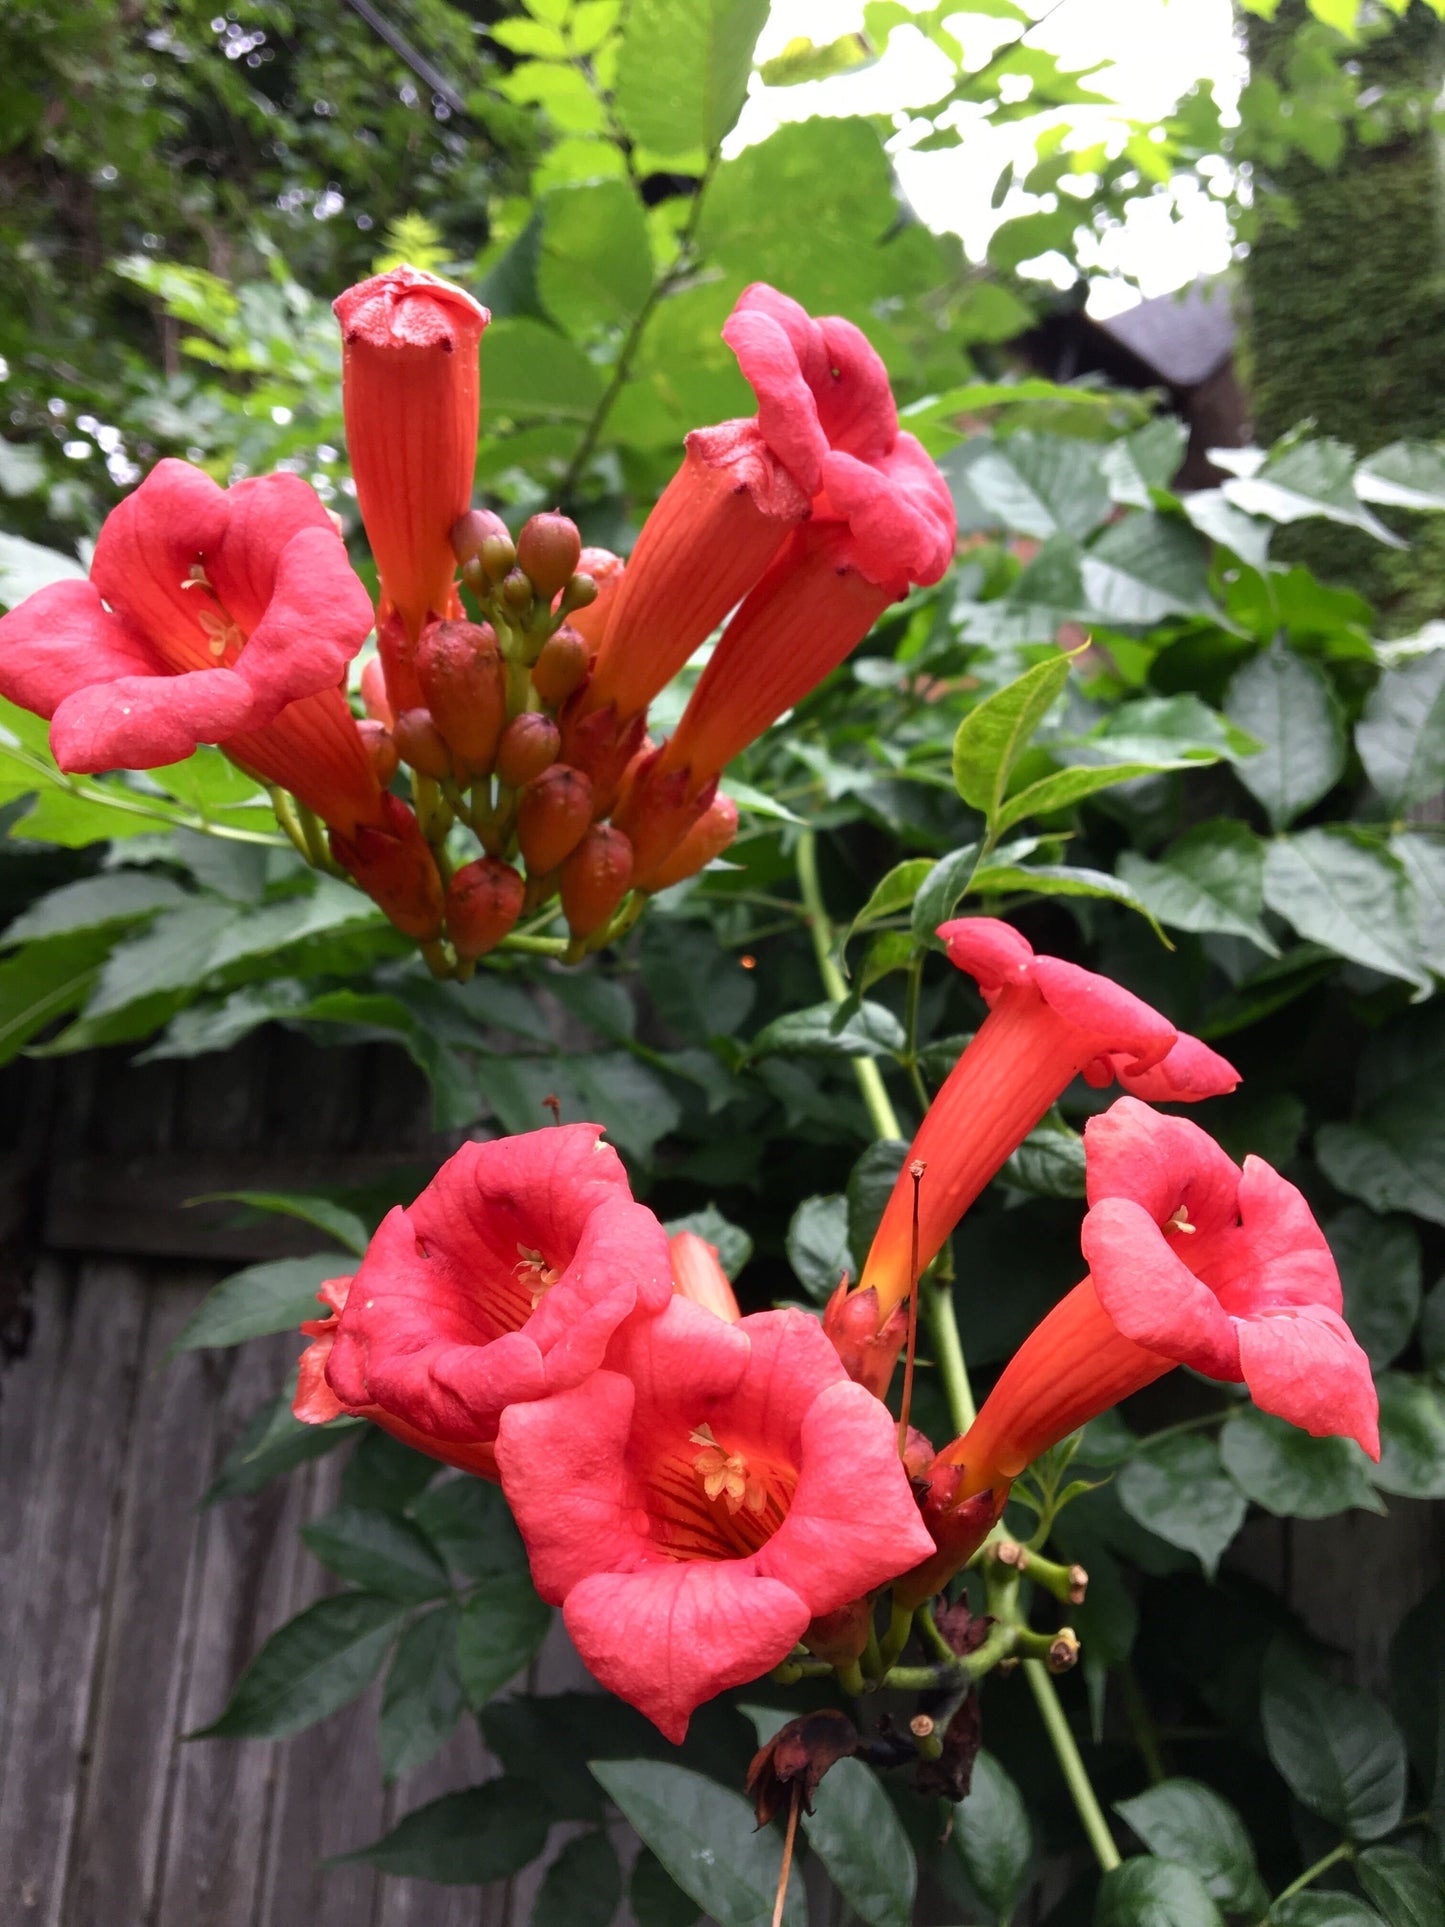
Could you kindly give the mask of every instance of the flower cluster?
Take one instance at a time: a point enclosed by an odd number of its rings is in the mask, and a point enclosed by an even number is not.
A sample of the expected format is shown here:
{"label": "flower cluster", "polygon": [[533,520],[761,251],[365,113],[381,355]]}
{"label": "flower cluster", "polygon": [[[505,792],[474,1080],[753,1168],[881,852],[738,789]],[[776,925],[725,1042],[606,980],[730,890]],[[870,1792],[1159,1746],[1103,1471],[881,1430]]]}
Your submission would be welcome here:
{"label": "flower cluster", "polygon": [[[413,1204],[383,1221],[356,1276],[325,1287],[328,1316],[309,1324],[295,1410],[307,1421],[359,1413],[432,1456],[501,1483],[524,1538],[539,1593],[562,1607],[569,1633],[593,1674],[679,1741],[700,1702],[806,1653],[856,1687],[883,1588],[904,1616],[939,1592],[997,1525],[1014,1478],[1052,1444],[1177,1365],[1245,1386],[1258,1405],[1316,1434],[1346,1434],[1378,1457],[1377,1402],[1367,1361],[1342,1319],[1339,1279],[1324,1238],[1299,1190],[1256,1157],[1238,1168],[1201,1128],[1142,1100],[1197,1100],[1234,1087],[1232,1067],[1116,984],[1058,959],[1038,955],[1006,924],[978,917],[943,926],[948,955],[976,978],[991,1009],[927,1113],[854,1293],[841,1287],[822,1321],[796,1308],[743,1315],[712,1248],[690,1231],[673,1236],[631,1194],[620,1162],[589,1123],[463,1147]],[[883,1404],[917,1277],[966,1207],[1078,1073],[1099,1085],[1117,1077],[1131,1091],[1085,1127],[1088,1208],[1080,1238],[1088,1273],[1019,1348],[968,1430],[938,1452]],[[909,1258],[898,1257],[899,1200],[920,1200]],[[1053,1644],[1070,1661],[1078,1642],[1060,1633]]]}
{"label": "flower cluster", "polygon": [[[358,504],[380,581],[376,608],[351,568],[331,515],[300,477],[281,474],[220,487],[197,467],[164,460],[104,524],[89,581],[47,587],[0,620],[0,693],[52,720],[52,750],[66,771],[159,768],[211,743],[271,789],[279,819],[304,857],[352,878],[423,951],[437,973],[465,975],[527,915],[560,901],[574,958],[621,934],[652,894],[697,872],[732,841],[738,810],[717,788],[722,768],[844,658],[891,600],[941,577],[953,556],[955,517],[943,476],[899,423],[882,360],[850,322],[815,318],[767,286],[747,288],[723,331],[757,397],[757,414],[690,433],[682,465],[646,523],[629,563],[583,544],[565,515],[535,514],[514,539],[498,515],[471,507],[487,310],[437,275],[401,266],[354,286],[334,303],[343,341],[343,403]],[[704,640],[734,612],[673,736],[660,747],[647,736],[647,707]],[[365,717],[353,716],[345,678],[374,626],[378,652],[359,677]]]}

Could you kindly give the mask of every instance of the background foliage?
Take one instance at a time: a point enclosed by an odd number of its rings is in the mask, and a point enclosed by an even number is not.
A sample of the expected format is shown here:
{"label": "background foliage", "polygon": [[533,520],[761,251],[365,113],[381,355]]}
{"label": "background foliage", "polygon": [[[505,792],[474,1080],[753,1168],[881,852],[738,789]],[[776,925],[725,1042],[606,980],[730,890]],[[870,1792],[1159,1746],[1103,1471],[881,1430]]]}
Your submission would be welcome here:
{"label": "background foliage", "polygon": [[[1278,1601],[1220,1566],[1251,1510],[1304,1520],[1445,1495],[1445,841],[1445,636],[1419,598],[1381,616],[1361,592],[1445,504],[1434,401],[1348,428],[1237,453],[1217,488],[1174,494],[1183,431],[1147,397],[1040,380],[1008,348],[1042,308],[1021,263],[1079,251],[1134,199],[1218,157],[1259,288],[1277,233],[1317,234],[1356,185],[1349,156],[1417,112],[1420,90],[1372,91],[1391,13],[1334,3],[1280,10],[1234,126],[1202,86],[1155,127],[1127,120],[1097,149],[1070,143],[1070,111],[1099,98],[1096,76],[1062,71],[1011,0],[920,10],[873,0],[862,39],[789,48],[763,75],[770,87],[845,71],[921,31],[955,64],[949,91],[899,119],[818,116],[732,151],[764,0],[529,0],[525,8],[417,0],[389,45],[363,9],[24,2],[6,12],[0,68],[0,228],[20,297],[0,320],[9,418],[0,451],[0,601],[75,570],[106,509],[157,455],[186,453],[220,477],[292,465],[353,522],[330,295],[396,254],[454,273],[491,305],[478,491],[511,513],[561,501],[594,539],[625,548],[693,426],[749,407],[718,325],[751,279],[866,325],[958,500],[963,556],[948,580],[893,610],[850,664],[737,768],[745,831],[728,862],[662,898],[623,953],[579,973],[506,964],[439,986],[358,894],[301,869],[253,787],[211,751],[155,776],[60,777],[33,718],[0,714],[0,1057],[122,1046],[150,1058],[219,1052],[268,1022],[338,1043],[393,1038],[431,1078],[438,1122],[452,1131],[533,1129],[546,1095],[609,1126],[642,1197],[716,1241],[747,1305],[820,1301],[863,1254],[903,1145],[875,1140],[855,1071],[876,1064],[907,1131],[981,1013],[930,934],[956,904],[1016,918],[1035,942],[1116,975],[1239,1062],[1243,1092],[1200,1113],[1233,1154],[1260,1152],[1306,1189],[1337,1251],[1351,1317],[1381,1378],[1383,1461],[1301,1435],[1180,1374],[1088,1431],[1075,1462],[1093,1486],[1058,1519],[1053,1546],[1093,1574],[1070,1709],[1131,1858],[1103,1881],[1083,1873],[1048,1918],[1188,1927],[1268,1913],[1280,1925],[1437,1920],[1445,1805],[1439,1592],[1399,1629],[1391,1705],[1346,1682]],[[594,1697],[503,1694],[548,1629],[500,1497],[347,1422],[299,1429],[281,1387],[238,1444],[212,1499],[254,1491],[320,1451],[349,1452],[340,1506],[303,1535],[342,1587],[273,1635],[209,1732],[239,1737],[289,1734],[345,1704],[385,1667],[379,1770],[403,1777],[475,1714],[504,1775],[422,1809],[357,1854],[384,1869],[462,1883],[506,1878],[570,1823],[537,1917],[609,1920],[623,1889],[604,1794],[647,1844],[626,1879],[639,1922],[767,1917],[780,1851],[734,1791],[776,1694],[763,1686],[703,1712],[680,1760],[626,1707]],[[1020,1683],[985,1695],[986,1755],[951,1828],[850,1761],[825,1780],[807,1841],[854,1913],[880,1927],[909,1919],[918,1866],[957,1918],[1003,1920],[1078,1833]],[[953,1242],[968,1363],[982,1383],[1077,1273],[1083,1089],[1023,1147]],[[922,225],[898,195],[887,143],[957,145],[972,113],[1029,123],[1033,210],[1000,225],[982,262]],[[335,1202],[298,1201],[325,1253],[253,1268],[221,1285],[180,1342],[219,1346],[295,1326],[368,1225]],[[1329,417],[1299,357],[1264,304],[1251,348],[1270,434]],[[1421,8],[1404,23],[1432,75],[1438,33]],[[1002,22],[995,53],[966,60],[960,34]],[[941,1443],[948,1417],[925,1393],[917,1418]]]}

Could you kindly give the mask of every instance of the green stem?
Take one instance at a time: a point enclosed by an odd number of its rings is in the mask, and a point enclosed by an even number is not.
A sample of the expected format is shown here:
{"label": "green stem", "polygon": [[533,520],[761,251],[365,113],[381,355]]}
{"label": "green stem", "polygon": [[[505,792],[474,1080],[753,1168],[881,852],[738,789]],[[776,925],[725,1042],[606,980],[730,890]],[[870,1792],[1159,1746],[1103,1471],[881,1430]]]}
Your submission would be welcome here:
{"label": "green stem", "polygon": [[924,954],[920,950],[908,970],[905,1015],[905,1032],[906,1038],[904,1064],[920,1109],[920,1116],[926,1114],[931,1101],[917,1061],[917,1034]]}
{"label": "green stem", "polygon": [[1121,1864],[1120,1856],[1050,1676],[1041,1660],[1025,1659],[1023,1669],[1089,1843],[1102,1870],[1106,1873]]}
{"label": "green stem", "polygon": [[1226,1406],[1213,1411],[1173,1423],[1139,1439],[1137,1449],[1141,1451],[1152,1447],[1164,1440],[1206,1429],[1224,1423],[1237,1408],[1233,1406]]}
{"label": "green stem", "polygon": [[[795,858],[796,868],[820,976],[829,1000],[838,1005],[846,1001],[848,988],[831,954],[833,931],[822,897],[817,865],[816,838],[810,829],[799,834]],[[851,1060],[862,1098],[875,1132],[880,1138],[901,1139],[903,1131],[875,1060],[868,1057]]]}
{"label": "green stem", "polygon": [[1126,1661],[1121,1669],[1124,1702],[1128,1721],[1151,1784],[1159,1785],[1169,1777],[1160,1746],[1158,1729],[1138,1681],[1137,1675],[1131,1662]]}
{"label": "green stem", "polygon": [[568,940],[560,938],[551,938],[514,933],[502,939],[496,947],[524,954],[562,958],[568,948]]}
{"label": "green stem", "polygon": [[1355,1844],[1347,1841],[1341,1843],[1307,1869],[1275,1897],[1258,1927],[1266,1927],[1278,1905],[1308,1887],[1323,1873],[1340,1862],[1354,1859],[1356,1852]]}
{"label": "green stem", "polygon": [[932,1337],[936,1362],[943,1378],[952,1421],[962,1435],[974,1422],[976,1411],[960,1335],[951,1283],[935,1281],[924,1288],[922,1303]]}

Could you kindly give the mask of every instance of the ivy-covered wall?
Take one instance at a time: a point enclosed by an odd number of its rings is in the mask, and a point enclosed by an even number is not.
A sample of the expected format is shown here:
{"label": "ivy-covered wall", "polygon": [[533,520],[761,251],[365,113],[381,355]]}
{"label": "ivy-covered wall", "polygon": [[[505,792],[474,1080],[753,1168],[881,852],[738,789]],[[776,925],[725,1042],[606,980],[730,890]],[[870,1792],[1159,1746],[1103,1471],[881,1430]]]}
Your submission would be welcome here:
{"label": "ivy-covered wall", "polygon": [[[1327,168],[1296,145],[1257,184],[1257,226],[1245,271],[1250,311],[1248,357],[1256,440],[1265,446],[1304,420],[1366,453],[1401,437],[1445,436],[1445,385],[1440,376],[1440,343],[1445,337],[1445,170],[1428,111],[1445,76],[1445,27],[1426,7],[1418,5],[1348,55],[1360,64],[1363,99],[1381,89],[1374,108],[1348,130],[1337,163]],[[1436,530],[1411,529],[1412,552],[1395,555],[1362,534],[1320,525],[1291,534],[1288,546],[1298,559],[1378,602],[1391,627],[1403,631],[1445,611],[1445,541]],[[1271,21],[1249,15],[1247,37],[1252,71],[1290,91],[1302,62],[1319,59],[1325,32],[1301,0],[1285,0]]]}

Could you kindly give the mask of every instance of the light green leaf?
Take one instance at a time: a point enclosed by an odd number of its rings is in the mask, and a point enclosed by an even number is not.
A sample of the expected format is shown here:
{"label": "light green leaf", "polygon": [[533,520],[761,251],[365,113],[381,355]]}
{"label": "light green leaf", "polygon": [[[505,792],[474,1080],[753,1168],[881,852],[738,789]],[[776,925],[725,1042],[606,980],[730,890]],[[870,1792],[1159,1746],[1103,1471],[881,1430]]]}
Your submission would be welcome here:
{"label": "light green leaf", "polygon": [[[722,1927],[768,1927],[781,1869],[781,1839],[774,1828],[756,1830],[751,1806],[739,1795],[686,1768],[655,1760],[592,1761],[592,1774],[681,1889]],[[784,1927],[806,1927],[807,1913],[801,1877],[796,1865],[791,1873],[783,1914]]]}
{"label": "light green leaf", "polygon": [[74,557],[40,545],[14,534],[0,533],[0,606],[13,607],[43,588],[64,580],[84,579],[88,571]]}
{"label": "light green leaf", "polygon": [[1063,691],[1068,680],[1069,658],[1059,656],[1037,665],[975,707],[961,723],[954,739],[952,760],[954,785],[965,802],[984,812],[991,824],[1003,801],[1010,772],[1043,719]]}
{"label": "light green leaf", "polygon": [[340,1262],[334,1253],[312,1257],[286,1258],[253,1265],[230,1275],[217,1284],[200,1304],[170,1347],[170,1354],[208,1347],[225,1347],[278,1331],[295,1331],[302,1321],[325,1315],[316,1297],[322,1283],[337,1275]]}
{"label": "light green leaf", "polygon": [[81,1004],[93,986],[110,941],[107,931],[90,930],[32,943],[12,957],[0,962],[0,1066],[14,1058],[40,1031]]}
{"label": "light green leaf", "polygon": [[1015,1782],[992,1754],[985,1750],[976,1757],[969,1794],[955,1809],[952,1841],[976,1890],[999,1916],[1007,1916],[1024,1892],[1033,1851],[1033,1836],[1027,1808]]}
{"label": "light green leaf", "polygon": [[1217,1443],[1199,1434],[1181,1434],[1140,1450],[1123,1468],[1116,1483],[1120,1502],[1131,1518],[1170,1543],[1196,1555],[1212,1577],[1220,1558],[1242,1526],[1247,1508],[1244,1497],[1222,1468]]}
{"label": "light green leaf", "polygon": [[990,863],[974,874],[972,889],[981,896],[1020,892],[1033,895],[1099,898],[1119,903],[1142,914],[1158,932],[1158,925],[1151,910],[1126,881],[1103,872],[1080,866],[1056,865],[1014,865]]}
{"label": "light green leaf", "polygon": [[185,893],[169,878],[146,871],[126,870],[79,879],[47,893],[29,905],[0,934],[0,947],[137,921],[185,901]]}
{"label": "light green leaf", "polygon": [[1224,705],[1229,718],[1261,742],[1262,750],[1239,765],[1239,778],[1264,807],[1274,828],[1283,829],[1332,789],[1344,770],[1346,751],[1344,734],[1330,686],[1321,672],[1279,640],[1234,675]]}
{"label": "light green leaf", "polygon": [[1021,433],[987,447],[968,467],[968,483],[975,497],[1006,531],[1044,539],[1061,532],[1083,538],[1104,521],[1109,511],[1109,492],[1097,449],[1088,442],[1069,437]]}
{"label": "light green leaf", "polygon": [[554,330],[528,317],[498,320],[487,330],[485,383],[487,417],[559,419],[585,421],[591,415],[603,392],[603,378],[583,351]]}
{"label": "light green leaf", "polygon": [[1098,1890],[1094,1914],[1094,1927],[1224,1927],[1224,1918],[1198,1874],[1188,1867],[1146,1855],[1128,1859],[1105,1874]]}
{"label": "light green leaf", "polygon": [[1315,1438],[1282,1419],[1247,1406],[1230,1417],[1221,1432],[1219,1451],[1225,1468],[1246,1496],[1276,1516],[1323,1519],[1350,1508],[1381,1510],[1371,1487],[1364,1451],[1352,1440],[1339,1437]]}
{"label": "light green leaf", "polygon": [[1421,511],[1445,509],[1445,448],[1438,444],[1395,442],[1369,455],[1355,470],[1355,490],[1360,499],[1408,510]]}
{"label": "light green leaf", "polygon": [[1027,816],[1044,814],[1067,808],[1099,791],[1168,769],[1191,766],[1196,759],[1178,759],[1165,763],[1127,763],[1093,766],[1073,766],[1038,780],[1012,796],[1005,802],[996,819],[996,828],[1001,832]]}
{"label": "light green leaf", "polygon": [[321,1599],[274,1632],[241,1675],[223,1712],[212,1723],[187,1737],[282,1738],[312,1726],[358,1696],[376,1675],[397,1634],[405,1608],[396,1600],[359,1591]]}
{"label": "light green leaf", "polygon": [[1386,667],[1368,699],[1355,733],[1356,746],[1371,781],[1390,810],[1403,812],[1427,802],[1445,788],[1445,652],[1421,655],[1398,665]]}
{"label": "light green leaf", "polygon": [[1215,606],[1208,587],[1209,549],[1197,532],[1177,518],[1153,513],[1138,513],[1106,528],[1082,559],[1082,581],[1089,606],[1102,621],[1123,628],[1152,626],[1178,614],[1212,614]]}
{"label": "light green leaf", "polygon": [[854,918],[849,928],[845,942],[865,927],[901,912],[912,904],[920,886],[934,868],[934,862],[926,857],[907,859],[891,868],[874,888],[867,901]]}
{"label": "light green leaf", "polygon": [[1176,1778],[1163,1781],[1133,1798],[1115,1802],[1115,1809],[1154,1855],[1192,1868],[1225,1911],[1256,1916],[1266,1907],[1268,1897],[1259,1876],[1249,1833],[1235,1808],[1211,1788],[1193,1779]]}
{"label": "light green leaf", "polygon": [[1324,1680],[1283,1644],[1275,1644],[1265,1658],[1261,1711],[1266,1747],[1274,1763],[1303,1805],[1356,1840],[1373,1840],[1390,1831],[1399,1823],[1406,1789],[1405,1748],[1398,1728],[1387,1710],[1367,1693]]}
{"label": "light green leaf", "polygon": [[804,1814],[802,1824],[810,1844],[849,1907],[869,1927],[911,1927],[918,1872],[913,1849],[894,1808],[876,1774],[856,1759],[843,1759],[832,1767],[816,1789],[813,1815]]}
{"label": "light green leaf", "polygon": [[1428,990],[1432,981],[1419,952],[1408,878],[1386,848],[1366,840],[1343,824],[1272,839],[1265,854],[1264,893],[1268,907],[1293,924],[1301,937],[1320,944],[1350,960]]}
{"label": "light green leaf", "polygon": [[338,1577],[365,1590],[409,1604],[425,1602],[448,1593],[449,1579],[444,1565],[420,1528],[398,1514],[342,1503],[327,1514],[300,1527],[300,1536],[314,1556]]}
{"label": "light green leaf", "polygon": [[734,125],[746,95],[755,44],[768,15],[768,0],[631,0],[619,54],[615,95],[615,111],[634,141],[664,158],[713,152]]}
{"label": "light green leaf", "polygon": [[937,928],[949,918],[963,895],[967,892],[978,861],[979,845],[972,843],[946,855],[930,866],[918,884],[910,915],[910,931],[914,941],[926,944],[935,943]]}
{"label": "light green leaf", "polygon": [[573,337],[595,328],[627,326],[639,314],[652,291],[653,267],[644,211],[633,188],[624,180],[610,179],[554,189],[542,201],[542,230],[537,272],[538,293],[550,317]]}
{"label": "light green leaf", "polygon": [[1445,975],[1445,837],[1425,832],[1406,831],[1394,834],[1389,839],[1389,851],[1402,865],[1412,885],[1422,956],[1437,976]]}
{"label": "light green leaf", "polygon": [[1130,851],[1120,853],[1118,874],[1162,924],[1195,933],[1217,932],[1243,937],[1272,957],[1280,953],[1260,921],[1263,908],[1264,844],[1242,822],[1222,818],[1194,826],[1171,845],[1157,863]]}
{"label": "light green leaf", "polygon": [[1168,488],[1182,460],[1189,433],[1183,422],[1169,415],[1162,415],[1106,447],[1101,457],[1101,467],[1110,486],[1111,498],[1119,504],[1146,509],[1153,508],[1153,491]]}
{"label": "light green leaf", "polygon": [[1249,566],[1262,572],[1267,567],[1269,544],[1274,528],[1269,521],[1247,514],[1232,504],[1220,488],[1189,492],[1181,499],[1184,512],[1193,526],[1208,538],[1230,550]]}
{"label": "light green leaf", "polygon": [[1405,546],[1362,504],[1354,485],[1354,459],[1351,449],[1334,440],[1299,441],[1266,460],[1252,475],[1231,478],[1221,486],[1226,497],[1238,509],[1284,524],[1315,516],[1365,530],[1391,547]]}
{"label": "light green leaf", "polygon": [[845,1020],[838,1023],[838,1008],[829,1002],[788,1013],[770,1022],[753,1040],[748,1054],[754,1059],[773,1053],[866,1057],[894,1054],[903,1048],[905,1040],[902,1024],[886,1006],[865,1001]]}

